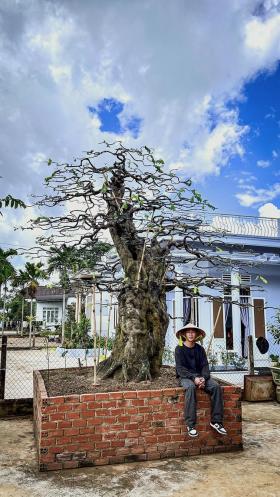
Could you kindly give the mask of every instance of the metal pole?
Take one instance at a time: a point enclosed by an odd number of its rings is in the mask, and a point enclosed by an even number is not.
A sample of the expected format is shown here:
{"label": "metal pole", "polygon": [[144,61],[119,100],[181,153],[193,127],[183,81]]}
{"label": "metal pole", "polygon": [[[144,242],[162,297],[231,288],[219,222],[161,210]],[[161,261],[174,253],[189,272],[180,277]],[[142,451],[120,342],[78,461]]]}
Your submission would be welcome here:
{"label": "metal pole", "polygon": [[64,287],[63,291],[63,295],[62,312],[62,319],[61,336],[61,344],[62,346],[64,342],[65,330],[65,317],[66,299],[66,292]]}
{"label": "metal pole", "polygon": [[99,365],[100,359],[100,351],[101,345],[102,327],[102,313],[103,309],[102,308],[103,302],[102,291],[99,291],[100,300],[99,317],[99,338],[98,355],[97,362]]}
{"label": "metal pole", "polygon": [[21,317],[21,336],[23,336],[23,328],[24,312],[24,308],[25,300],[23,296],[22,301]]}
{"label": "metal pole", "polygon": [[110,294],[110,301],[109,310],[108,321],[107,330],[107,334],[105,342],[105,354],[104,354],[107,359],[108,344],[108,342],[110,335],[110,323],[111,319],[112,305],[112,294]]}
{"label": "metal pole", "polygon": [[248,355],[249,369],[249,373],[250,375],[254,375],[254,358],[253,343],[253,339],[252,335],[249,335],[248,338]]}
{"label": "metal pole", "polygon": [[93,322],[93,326],[94,352],[93,363],[94,361],[94,385],[96,384],[97,376],[97,360],[96,349],[97,345],[96,332],[96,291],[95,286],[93,286],[92,293],[92,304]]}
{"label": "metal pole", "polygon": [[6,322],[6,296],[7,288],[6,283],[5,281],[4,289],[3,306],[3,312],[2,329],[2,336],[3,336],[5,328]]}
{"label": "metal pole", "polygon": [[2,336],[2,342],[1,357],[1,361],[0,368],[1,366],[0,373],[0,399],[4,399],[5,395],[5,388],[6,368],[7,348],[7,336],[3,335],[5,336]]}
{"label": "metal pole", "polygon": [[30,315],[29,332],[29,346],[31,349],[32,331],[32,318],[33,306],[32,308],[33,300],[31,296],[30,303]]}

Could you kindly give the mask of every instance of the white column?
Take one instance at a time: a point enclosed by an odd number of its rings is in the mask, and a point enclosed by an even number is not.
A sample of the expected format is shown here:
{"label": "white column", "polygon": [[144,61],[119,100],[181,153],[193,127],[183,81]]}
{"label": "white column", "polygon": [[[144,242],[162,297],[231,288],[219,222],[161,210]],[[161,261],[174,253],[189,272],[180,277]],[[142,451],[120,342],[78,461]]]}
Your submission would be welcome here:
{"label": "white column", "polygon": [[81,317],[81,306],[82,296],[80,292],[78,295],[78,317],[77,321],[79,324]]}
{"label": "white column", "polygon": [[174,322],[174,326],[175,330],[176,330],[180,329],[183,325],[183,290],[179,288],[175,288],[174,297],[175,295],[175,312],[176,318]]}
{"label": "white column", "polygon": [[[236,304],[232,304],[232,313],[233,335],[233,345],[234,349],[240,356],[241,352],[241,326],[240,307]],[[232,301],[239,302],[239,289],[240,283],[239,268],[236,267],[231,270],[231,284],[239,288],[237,288],[232,290]]]}

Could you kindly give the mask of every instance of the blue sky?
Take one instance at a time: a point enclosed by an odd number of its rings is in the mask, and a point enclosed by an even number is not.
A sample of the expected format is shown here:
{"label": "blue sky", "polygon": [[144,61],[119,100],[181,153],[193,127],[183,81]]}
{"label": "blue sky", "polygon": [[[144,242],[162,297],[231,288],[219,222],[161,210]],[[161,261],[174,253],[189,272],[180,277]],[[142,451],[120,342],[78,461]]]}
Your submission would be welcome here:
{"label": "blue sky", "polygon": [[[233,157],[219,176],[208,177],[206,182],[200,186],[203,192],[220,211],[235,214],[258,215],[258,208],[263,205],[262,201],[247,205],[241,205],[235,194],[247,192],[252,188],[270,191],[275,183],[280,182],[280,65],[278,64],[273,70],[261,73],[251,81],[244,85],[239,101],[235,100],[228,105],[238,109],[240,123],[250,128],[245,137],[244,145],[245,151],[243,158]],[[279,196],[275,195],[272,201],[276,207],[280,208]]]}
{"label": "blue sky", "polygon": [[[61,162],[70,161],[104,140],[122,139],[126,145],[136,147],[147,145],[155,150],[155,154],[165,160],[167,168],[175,168],[184,176],[192,178],[197,189],[222,212],[257,216],[280,217],[279,135],[280,131],[279,70],[280,50],[280,0],[236,0],[232,1],[162,0],[109,0],[105,2],[56,0],[45,2],[38,0],[10,0],[0,5],[0,95],[0,151],[0,197],[8,192],[30,204],[31,194],[42,194],[47,158]],[[32,207],[23,212],[9,212],[0,222],[0,240],[6,244],[33,245],[36,233],[13,231],[14,224],[24,224],[29,218],[38,214]]]}
{"label": "blue sky", "polygon": [[[218,176],[211,176],[196,182],[197,186],[210,201],[220,212],[236,214],[256,215],[256,210],[263,202],[258,202],[248,205],[244,205],[236,198],[236,194],[241,194],[254,188],[270,190],[274,183],[280,181],[280,98],[279,94],[280,84],[280,66],[278,63],[275,68],[269,71],[263,72],[244,85],[242,92],[238,98],[228,102],[228,107],[238,112],[240,124],[248,127],[244,143],[245,152],[243,157],[232,157],[227,166]],[[125,104],[109,96],[100,101],[96,107],[89,106],[89,112],[97,116],[100,121],[99,129],[104,133],[108,132],[114,135],[125,135],[130,132],[133,138],[137,138],[140,132],[142,119],[136,116],[132,116],[123,124],[121,120],[121,115],[125,108]],[[211,131],[216,127],[216,115],[211,115]],[[274,200],[274,204],[278,209],[280,206],[278,196]],[[236,184],[236,190],[232,187]],[[185,146],[189,146],[186,141]]]}

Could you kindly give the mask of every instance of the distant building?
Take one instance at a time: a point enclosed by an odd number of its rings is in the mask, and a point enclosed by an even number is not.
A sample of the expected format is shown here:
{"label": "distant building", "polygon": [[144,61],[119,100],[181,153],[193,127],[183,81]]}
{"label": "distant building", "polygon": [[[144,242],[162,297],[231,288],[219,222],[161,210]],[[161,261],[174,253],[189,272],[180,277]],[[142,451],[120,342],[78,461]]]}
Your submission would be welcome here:
{"label": "distant building", "polygon": [[[216,240],[208,251],[209,257],[217,255],[231,259],[231,265],[222,270],[206,262],[199,274],[220,278],[227,284],[222,301],[218,296],[218,292],[214,290],[204,289],[211,298],[198,296],[190,297],[179,288],[167,293],[167,305],[170,321],[166,339],[166,346],[173,351],[177,343],[174,332],[188,322],[192,322],[206,330],[205,348],[211,340],[211,353],[218,353],[219,362],[222,353],[235,353],[238,359],[247,359],[247,337],[252,334],[254,343],[255,365],[260,367],[269,365],[269,354],[280,354],[280,346],[275,345],[273,339],[268,331],[268,324],[272,321],[276,310],[280,305],[280,219],[276,219],[220,214],[213,214],[209,229],[213,232],[213,239]],[[76,275],[75,280],[85,280],[89,286],[89,290],[83,290],[85,311],[86,316],[91,320],[91,331],[95,328],[98,334],[114,336],[118,320],[117,296],[91,290],[91,275],[84,270]],[[47,328],[61,323],[62,311],[62,289],[57,287],[49,288],[39,286],[37,294],[37,320],[44,322]],[[190,264],[182,264],[183,253],[173,251],[173,258],[177,271],[198,277],[198,270]],[[76,319],[79,320],[82,306],[82,294],[77,291],[76,300],[73,293],[67,296],[67,303],[76,301]],[[262,355],[256,345],[256,340],[260,337],[265,337],[269,343],[269,353]],[[217,235],[218,229],[223,229],[226,233],[222,240],[226,247],[219,246]],[[242,252],[241,247],[246,247],[246,252]],[[95,302],[95,312],[93,312],[93,302]],[[241,265],[245,262],[246,266]]]}
{"label": "distant building", "polygon": [[[42,323],[42,327],[45,328],[55,329],[55,326],[60,325],[62,321],[63,307],[63,289],[60,287],[51,286],[53,287],[39,286],[36,291],[36,321]],[[65,295],[66,306],[72,303],[75,303],[75,295],[73,291],[71,291]]]}
{"label": "distant building", "polygon": [[[166,339],[166,346],[173,351],[177,343],[174,332],[189,321],[205,329],[207,335],[203,345],[207,348],[212,336],[211,349],[212,354],[217,353],[219,362],[222,354],[229,353],[236,354],[237,359],[247,359],[247,337],[252,334],[254,343],[255,365],[260,367],[269,365],[269,353],[280,354],[280,346],[275,345],[268,331],[268,326],[275,314],[276,308],[280,306],[280,220],[267,218],[221,214],[213,214],[209,228],[213,233],[215,242],[208,252],[209,257],[218,255],[231,259],[231,265],[222,270],[208,263],[200,270],[200,274],[221,278],[225,284],[233,285],[234,289],[226,288],[222,300],[218,298],[218,291],[205,289],[205,293],[212,297],[190,297],[179,288],[167,293],[167,304],[170,321]],[[110,315],[109,324],[110,334],[114,335],[118,317],[116,297],[114,295],[112,308],[109,314],[110,298],[107,292],[95,293],[95,314],[92,313],[92,293],[89,291],[86,301],[86,313],[89,318],[94,319],[97,329],[104,335],[108,326],[108,316]],[[173,251],[173,258],[178,272],[191,274],[195,278],[198,274],[198,270],[190,264],[182,264],[183,253]],[[266,337],[270,345],[268,354],[262,355],[256,345],[257,337]],[[216,233],[221,229],[227,233],[221,241],[227,246],[222,249]],[[81,279],[90,277],[85,274],[81,274]],[[246,248],[246,252],[241,251],[242,247]]]}

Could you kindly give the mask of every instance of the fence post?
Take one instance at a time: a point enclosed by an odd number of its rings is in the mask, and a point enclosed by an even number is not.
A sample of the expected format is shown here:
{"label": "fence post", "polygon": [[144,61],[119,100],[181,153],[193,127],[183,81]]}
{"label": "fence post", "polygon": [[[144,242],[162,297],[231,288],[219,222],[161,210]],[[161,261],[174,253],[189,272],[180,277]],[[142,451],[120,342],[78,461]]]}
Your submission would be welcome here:
{"label": "fence post", "polygon": [[253,343],[253,339],[252,335],[249,335],[248,338],[248,351],[249,369],[249,373],[250,375],[254,375],[254,360]]}
{"label": "fence post", "polygon": [[6,368],[7,348],[7,336],[3,334],[2,339],[1,359],[0,370],[0,399],[4,399],[5,395],[5,388]]}

